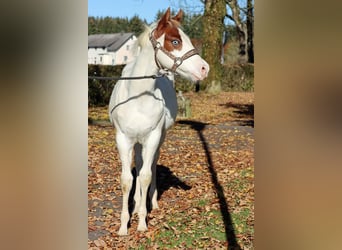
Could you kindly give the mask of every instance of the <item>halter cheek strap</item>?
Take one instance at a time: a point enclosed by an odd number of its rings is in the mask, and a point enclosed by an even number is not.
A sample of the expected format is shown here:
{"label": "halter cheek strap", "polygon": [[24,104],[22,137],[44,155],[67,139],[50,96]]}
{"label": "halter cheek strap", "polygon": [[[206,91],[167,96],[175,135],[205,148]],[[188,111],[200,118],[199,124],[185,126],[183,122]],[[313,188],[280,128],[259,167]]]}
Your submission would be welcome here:
{"label": "halter cheek strap", "polygon": [[183,63],[183,61],[194,55],[198,55],[199,54],[197,50],[195,49],[190,50],[187,52],[181,57],[177,57],[175,56],[164,48],[154,37],[153,34],[154,30],[150,33],[150,37],[149,38],[155,51],[154,57],[155,59],[155,61],[159,69],[163,69],[163,67],[157,58],[157,52],[160,50],[175,62],[170,70],[171,72],[175,73],[177,68]]}

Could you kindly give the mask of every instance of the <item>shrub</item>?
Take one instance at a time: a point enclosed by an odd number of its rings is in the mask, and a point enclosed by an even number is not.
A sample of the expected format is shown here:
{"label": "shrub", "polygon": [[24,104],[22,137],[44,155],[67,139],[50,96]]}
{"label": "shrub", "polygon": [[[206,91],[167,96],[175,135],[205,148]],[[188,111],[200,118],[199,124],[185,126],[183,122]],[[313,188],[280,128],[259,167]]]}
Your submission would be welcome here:
{"label": "shrub", "polygon": [[[103,106],[108,105],[111,94],[115,84],[117,80],[106,80],[88,79],[88,106]],[[121,76],[122,68],[123,70],[124,65],[109,66],[105,65],[88,65],[88,76],[95,76],[116,77]]]}
{"label": "shrub", "polygon": [[228,65],[224,66],[223,70],[222,89],[224,91],[254,91],[254,65],[252,64],[244,64],[242,65]]}
{"label": "shrub", "polygon": [[[250,64],[245,64],[241,65],[223,65],[223,76],[221,84],[222,91],[254,91],[254,65]],[[190,91],[194,91],[194,90],[199,87],[189,81],[182,78],[177,75],[175,79],[176,83],[176,90],[186,92]],[[199,89],[203,90],[202,85],[200,85]]]}

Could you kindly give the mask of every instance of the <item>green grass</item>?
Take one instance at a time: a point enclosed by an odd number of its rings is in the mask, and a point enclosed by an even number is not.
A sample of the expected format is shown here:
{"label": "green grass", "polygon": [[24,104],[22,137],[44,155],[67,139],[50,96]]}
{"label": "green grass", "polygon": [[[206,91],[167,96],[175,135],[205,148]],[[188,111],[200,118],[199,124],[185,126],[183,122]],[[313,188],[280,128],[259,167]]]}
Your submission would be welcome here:
{"label": "green grass", "polygon": [[[158,234],[155,240],[162,249],[173,249],[177,247],[186,248],[193,248],[204,247],[208,244],[209,240],[214,240],[222,242],[223,245],[226,240],[225,233],[221,215],[219,211],[211,210],[207,212],[202,212],[193,217],[186,216],[183,214],[176,214],[171,218],[165,222],[164,226]],[[204,206],[208,204],[208,200],[201,200],[196,203],[200,206]]]}
{"label": "green grass", "polygon": [[247,223],[248,219],[251,214],[251,213],[250,209],[246,208],[242,208],[241,211],[233,213],[232,214],[232,218],[234,226],[235,232],[237,234],[254,234],[254,228],[249,226]]}

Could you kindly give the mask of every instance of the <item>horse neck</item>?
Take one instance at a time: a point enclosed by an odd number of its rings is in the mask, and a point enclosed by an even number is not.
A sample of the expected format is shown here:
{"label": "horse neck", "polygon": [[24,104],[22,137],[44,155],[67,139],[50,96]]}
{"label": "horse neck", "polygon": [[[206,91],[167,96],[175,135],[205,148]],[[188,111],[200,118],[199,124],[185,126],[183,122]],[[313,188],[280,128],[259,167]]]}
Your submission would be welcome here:
{"label": "horse neck", "polygon": [[[155,62],[154,57],[154,51],[152,45],[148,45],[142,49],[139,55],[136,60],[135,64],[132,70],[131,76],[145,76],[154,75],[158,73],[158,68]],[[137,80],[131,80],[129,86],[129,91],[130,95],[138,95],[145,92],[151,92],[153,93],[155,89],[155,79],[149,78],[145,79]]]}

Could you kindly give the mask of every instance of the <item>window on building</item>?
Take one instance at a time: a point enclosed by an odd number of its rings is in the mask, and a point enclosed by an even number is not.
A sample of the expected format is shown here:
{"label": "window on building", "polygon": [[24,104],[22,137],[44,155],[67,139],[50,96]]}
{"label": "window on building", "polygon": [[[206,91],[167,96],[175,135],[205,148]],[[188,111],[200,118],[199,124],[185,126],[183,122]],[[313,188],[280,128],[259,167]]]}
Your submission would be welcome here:
{"label": "window on building", "polygon": [[100,57],[100,63],[101,61],[101,64],[103,59],[101,55]]}
{"label": "window on building", "polygon": [[129,45],[126,45],[126,50],[129,50]]}
{"label": "window on building", "polygon": [[124,61],[125,63],[128,59],[128,57],[126,56],[124,56]]}

